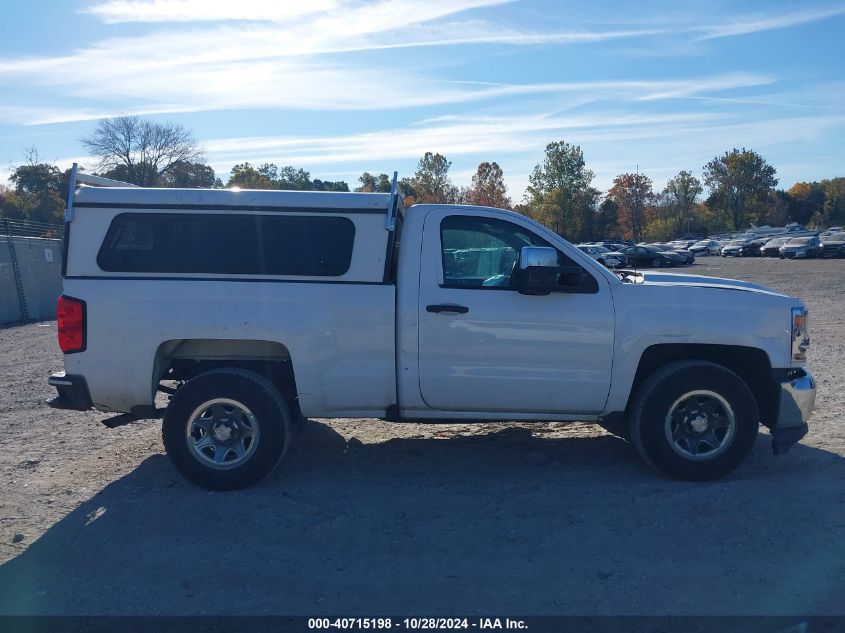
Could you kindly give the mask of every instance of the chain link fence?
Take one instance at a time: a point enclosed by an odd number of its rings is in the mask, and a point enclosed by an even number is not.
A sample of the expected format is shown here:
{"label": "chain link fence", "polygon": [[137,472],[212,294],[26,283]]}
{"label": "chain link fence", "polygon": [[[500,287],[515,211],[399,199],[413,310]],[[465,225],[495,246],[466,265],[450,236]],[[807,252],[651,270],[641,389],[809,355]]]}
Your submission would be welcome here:
{"label": "chain link fence", "polygon": [[0,219],[0,324],[4,325],[55,318],[56,299],[62,291],[61,266],[63,255],[63,225],[10,219]]}

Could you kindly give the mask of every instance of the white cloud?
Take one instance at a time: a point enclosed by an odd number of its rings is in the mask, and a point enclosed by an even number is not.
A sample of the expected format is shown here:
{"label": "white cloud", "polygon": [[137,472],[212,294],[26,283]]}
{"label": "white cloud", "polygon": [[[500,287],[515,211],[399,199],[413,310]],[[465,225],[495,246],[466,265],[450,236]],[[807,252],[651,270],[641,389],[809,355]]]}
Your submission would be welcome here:
{"label": "white cloud", "polygon": [[[157,28],[137,36],[105,39],[63,56],[0,59],[0,89],[27,85],[58,93],[57,104],[69,98],[82,105],[69,108],[34,106],[9,100],[0,110],[0,121],[35,124],[96,119],[122,113],[146,115],[234,109],[269,108],[332,110],[396,109],[547,94],[579,95],[582,102],[608,97],[653,100],[691,96],[768,84],[774,79],[758,74],[726,73],[714,77],[660,81],[565,82],[491,85],[439,81],[429,71],[361,61],[351,53],[393,48],[487,44],[523,46],[596,42],[669,33],[664,27],[620,30],[535,32],[478,19],[454,19],[466,11],[501,4],[510,0],[382,0],[372,3],[331,0],[303,3],[244,0],[238,3],[191,0],[109,0],[84,9],[106,21],[198,22],[189,26]],[[756,19],[710,27],[686,27],[686,32],[704,33],[705,38],[784,26],[837,14],[845,8]],[[396,76],[414,90],[397,89]]]}
{"label": "white cloud", "polygon": [[[649,35],[655,30],[591,32],[587,31],[534,33],[480,20],[443,21],[468,10],[500,4],[509,0],[384,0],[369,4],[345,2],[334,9],[291,18],[290,24],[270,20],[159,28],[136,36],[105,39],[66,55],[54,57],[24,57],[0,59],[0,88],[26,85],[59,92],[64,102],[69,96],[85,106],[64,110],[9,103],[0,114],[9,121],[34,124],[91,119],[121,113],[151,114],[240,108],[379,109],[412,107],[569,90],[551,85],[482,87],[439,82],[429,74],[406,66],[366,64],[347,54],[340,62],[337,54],[396,48],[466,44],[506,44],[516,46],[589,42]],[[87,10],[109,20],[177,20],[206,17],[222,20],[227,16],[267,17],[269,4],[260,2],[208,5],[187,0],[174,3],[133,0],[118,0],[94,5]],[[415,90],[397,90],[396,76]]]}
{"label": "white cloud", "polygon": [[742,35],[765,31],[785,28],[815,22],[839,15],[845,14],[845,5],[831,8],[813,11],[805,9],[783,14],[764,16],[739,16],[734,20],[728,21],[721,24],[703,28],[704,33],[697,39],[705,40]]}
{"label": "white cloud", "polygon": [[113,0],[84,8],[82,12],[94,15],[107,24],[131,22],[173,22],[239,20],[260,20],[277,21],[312,13],[327,11],[336,8],[335,0],[308,0],[308,2],[280,2],[276,0],[240,0],[233,2],[226,0]]}
{"label": "white cloud", "polygon": [[232,165],[230,161],[272,162],[313,166],[352,163],[364,164],[387,160],[417,158],[427,151],[436,151],[449,156],[470,155],[489,156],[492,161],[502,154],[542,150],[549,139],[557,137],[601,139],[606,140],[625,136],[658,137],[676,132],[686,127],[711,124],[721,118],[711,113],[633,115],[616,112],[608,112],[587,116],[560,117],[541,114],[528,114],[500,117],[481,116],[456,118],[446,122],[439,122],[402,129],[389,129],[358,134],[329,136],[281,136],[213,139],[203,142],[213,163]]}
{"label": "white cloud", "polygon": [[[234,109],[379,110],[464,103],[536,95],[554,95],[579,104],[608,99],[652,101],[685,96],[704,95],[730,90],[772,84],[775,78],[756,74],[734,73],[691,79],[645,81],[600,81],[523,84],[486,84],[443,82],[408,72],[403,77],[414,86],[414,91],[397,90],[393,73],[377,69],[353,68],[274,60],[247,64],[233,63],[214,67],[174,66],[166,73],[153,72],[124,75],[125,67],[105,67],[92,82],[76,78],[65,86],[66,93],[76,99],[107,100],[114,104],[110,107],[69,108],[14,106],[0,106],[0,120],[33,125],[66,121],[89,120],[129,113],[144,115]],[[156,101],[155,95],[166,96],[166,100]]]}
{"label": "white cloud", "polygon": [[[615,111],[606,111],[584,116],[560,116],[544,114],[524,114],[509,116],[467,116],[428,121],[402,129],[387,129],[357,134],[326,136],[281,136],[213,139],[204,141],[210,162],[219,175],[226,174],[235,162],[292,164],[333,177],[385,165],[384,171],[389,171],[398,163],[410,164],[427,151],[440,152],[456,164],[451,176],[457,184],[468,185],[478,160],[495,160],[504,168],[511,194],[517,199],[521,199],[531,168],[542,158],[544,147],[550,140],[564,139],[584,148],[588,166],[596,172],[596,186],[606,189],[617,174],[633,170],[638,162],[641,172],[653,177],[656,188],[661,188],[667,179],[683,168],[696,171],[710,158],[733,146],[746,146],[758,149],[797,142],[810,142],[845,127],[845,116],[811,117],[806,116],[741,119],[734,115],[697,112],[674,114],[633,115]],[[672,166],[667,165],[667,157],[671,157]]]}

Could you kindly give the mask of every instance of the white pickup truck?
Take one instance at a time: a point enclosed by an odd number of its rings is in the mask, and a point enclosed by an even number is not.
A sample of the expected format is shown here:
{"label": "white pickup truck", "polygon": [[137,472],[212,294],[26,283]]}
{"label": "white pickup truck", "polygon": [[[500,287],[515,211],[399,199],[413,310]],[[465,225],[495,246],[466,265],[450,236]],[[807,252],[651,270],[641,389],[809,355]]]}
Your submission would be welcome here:
{"label": "white pickup truck", "polygon": [[405,211],[397,194],[169,189],[74,186],[68,203],[63,293],[58,305],[58,333],[66,369],[48,380],[58,391],[52,407],[124,413],[106,424],[161,416],[154,403],[158,391],[171,395],[162,419],[164,446],[178,469],[191,481],[213,489],[241,488],[266,476],[281,461],[302,419],[344,417],[429,421],[592,420],[622,433],[650,466],[671,477],[700,481],[724,475],[739,465],[751,449],[761,423],[770,429],[776,455],[805,436],[816,388],[806,366],[808,312],[799,300],[751,283],[691,275],[609,270],[543,226],[515,212],[474,206],[416,205]]}

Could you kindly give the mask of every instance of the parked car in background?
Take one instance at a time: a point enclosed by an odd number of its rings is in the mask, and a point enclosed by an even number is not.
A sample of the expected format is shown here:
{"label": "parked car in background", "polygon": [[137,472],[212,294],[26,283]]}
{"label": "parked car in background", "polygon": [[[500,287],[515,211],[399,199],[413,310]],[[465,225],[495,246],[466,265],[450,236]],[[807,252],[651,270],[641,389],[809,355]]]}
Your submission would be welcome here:
{"label": "parked car in background", "polygon": [[786,236],[788,237],[780,237],[774,238],[765,243],[760,250],[761,257],[779,257],[781,245],[782,246],[793,238]]}
{"label": "parked car in background", "polygon": [[667,245],[673,248],[683,250],[688,250],[690,246],[691,246],[697,242],[697,240],[679,239],[667,243]]}
{"label": "parked car in background", "polygon": [[672,251],[663,251],[657,248],[650,246],[638,246],[625,247],[621,252],[626,256],[629,266],[641,266],[659,268],[669,266],[679,266],[683,264],[684,258],[679,254]]}
{"label": "parked car in background", "polygon": [[621,253],[612,251],[602,246],[587,244],[579,244],[577,248],[608,268],[615,268],[622,267],[627,265],[627,258]]}
{"label": "parked car in background", "polygon": [[757,257],[761,256],[761,249],[768,241],[765,237],[760,239],[756,239],[745,243],[740,249],[740,256],[745,257]]}
{"label": "parked car in background", "polygon": [[721,248],[720,243],[714,240],[705,239],[707,240],[701,240],[690,246],[688,250],[696,256],[703,256],[718,255]]}
{"label": "parked car in background", "polygon": [[595,244],[601,246],[608,249],[608,250],[616,252],[621,250],[625,246],[616,242],[608,241],[600,241]]}
{"label": "parked car in background", "polygon": [[722,257],[735,256],[739,257],[742,253],[742,247],[746,244],[747,240],[741,239],[739,240],[733,240],[729,241],[726,245],[722,247],[721,253]]}
{"label": "parked car in background", "polygon": [[805,237],[793,238],[780,247],[780,258],[804,258],[821,257],[823,254],[823,249],[820,240],[817,236]]}
{"label": "parked car in background", "polygon": [[823,254],[824,257],[845,257],[845,231],[831,234],[822,240]]}
{"label": "parked car in background", "polygon": [[687,265],[694,263],[695,257],[690,251],[672,246],[671,244],[649,244],[648,246],[654,247],[665,252],[676,253],[682,256],[683,260],[682,264]]}

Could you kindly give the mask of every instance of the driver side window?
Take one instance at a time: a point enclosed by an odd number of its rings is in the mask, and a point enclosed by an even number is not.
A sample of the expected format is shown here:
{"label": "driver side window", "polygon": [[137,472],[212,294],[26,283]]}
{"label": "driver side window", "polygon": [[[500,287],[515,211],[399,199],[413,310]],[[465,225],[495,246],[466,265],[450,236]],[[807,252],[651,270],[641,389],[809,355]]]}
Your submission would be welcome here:
{"label": "driver side window", "polygon": [[526,230],[507,221],[484,217],[455,215],[443,218],[440,229],[444,282],[445,287],[480,288],[515,288],[514,273],[522,246],[550,246],[547,242]]}

